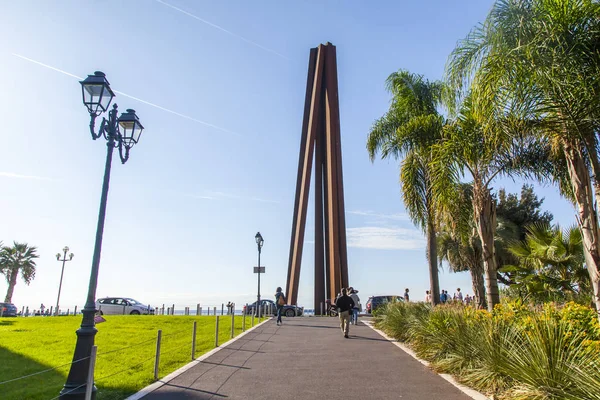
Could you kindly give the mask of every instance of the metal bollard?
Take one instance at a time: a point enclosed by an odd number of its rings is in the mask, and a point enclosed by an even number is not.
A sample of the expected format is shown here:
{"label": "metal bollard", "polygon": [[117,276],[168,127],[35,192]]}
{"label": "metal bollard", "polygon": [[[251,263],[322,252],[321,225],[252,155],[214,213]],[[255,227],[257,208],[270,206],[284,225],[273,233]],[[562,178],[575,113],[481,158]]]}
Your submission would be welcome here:
{"label": "metal bollard", "polygon": [[97,351],[97,346],[94,345],[91,350],[90,361],[88,375],[87,384],[86,382],[85,400],[91,400],[92,396],[92,391],[94,384],[94,373]]}
{"label": "metal bollard", "polygon": [[245,332],[245,328],[246,314],[244,313],[242,313],[242,332]]}
{"label": "metal bollard", "polygon": [[75,306],[74,311],[74,315],[73,313],[74,317],[77,313],[77,306]]}
{"label": "metal bollard", "polygon": [[199,307],[199,315],[202,315],[202,307]]}
{"label": "metal bollard", "polygon": [[231,337],[232,339],[235,335],[235,321],[234,317],[235,317],[234,309],[232,307],[231,318]]}
{"label": "metal bollard", "polygon": [[161,340],[162,334],[162,330],[158,330],[156,346],[156,352],[154,370],[154,381],[158,380],[159,368],[160,356]]}
{"label": "metal bollard", "polygon": [[124,316],[126,311],[126,306],[124,303],[122,313]]}
{"label": "metal bollard", "polygon": [[193,323],[192,342],[191,358],[192,362],[195,358],[196,340],[197,323],[195,320]]}
{"label": "metal bollard", "polygon": [[201,310],[200,312],[201,308],[199,303],[198,302],[196,309],[196,314],[197,316],[201,315]]}
{"label": "metal bollard", "polygon": [[69,316],[70,310],[71,309],[67,309],[67,311],[66,315]]}
{"label": "metal bollard", "polygon": [[323,316],[323,311],[324,305],[322,301],[320,304],[320,316]]}
{"label": "metal bollard", "polygon": [[224,315],[224,305],[222,302],[221,312],[221,316]]}
{"label": "metal bollard", "polygon": [[171,311],[171,315],[175,315],[175,306],[173,303]]}
{"label": "metal bollard", "polygon": [[255,318],[254,313],[252,313],[251,326],[252,328],[254,325],[254,316]]}
{"label": "metal bollard", "polygon": [[53,306],[51,306],[50,309],[49,315],[52,315],[50,316],[54,315],[53,312]]}
{"label": "metal bollard", "polygon": [[219,345],[219,316],[216,316],[216,320],[215,337],[215,347],[218,347]]}
{"label": "metal bollard", "polygon": [[164,315],[165,306],[163,302],[163,304],[161,310],[161,314]]}
{"label": "metal bollard", "polygon": [[217,313],[217,307],[213,307],[213,315],[215,315],[216,317]]}

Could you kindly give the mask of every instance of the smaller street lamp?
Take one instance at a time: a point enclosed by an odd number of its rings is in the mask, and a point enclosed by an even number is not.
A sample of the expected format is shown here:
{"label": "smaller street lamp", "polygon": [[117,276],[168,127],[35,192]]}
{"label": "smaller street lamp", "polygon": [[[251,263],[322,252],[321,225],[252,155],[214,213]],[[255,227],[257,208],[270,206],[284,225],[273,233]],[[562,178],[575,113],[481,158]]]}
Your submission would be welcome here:
{"label": "smaller street lamp", "polygon": [[58,253],[56,255],[57,261],[62,261],[62,267],[60,280],[57,299],[55,311],[55,315],[58,316],[59,314],[59,304],[62,284],[65,264],[67,261],[71,261],[75,255],[72,253],[69,254],[69,258],[67,260],[67,252],[69,252],[69,248],[70,247],[66,246],[63,248],[64,256],[63,254],[63,259],[60,258],[62,254]]}
{"label": "smaller street lamp", "polygon": [[261,306],[260,301],[261,303],[260,286],[260,260],[261,250],[264,243],[264,240],[259,231],[255,236],[255,240],[257,244],[258,252],[258,282],[257,303],[257,314],[260,319],[261,313]]}

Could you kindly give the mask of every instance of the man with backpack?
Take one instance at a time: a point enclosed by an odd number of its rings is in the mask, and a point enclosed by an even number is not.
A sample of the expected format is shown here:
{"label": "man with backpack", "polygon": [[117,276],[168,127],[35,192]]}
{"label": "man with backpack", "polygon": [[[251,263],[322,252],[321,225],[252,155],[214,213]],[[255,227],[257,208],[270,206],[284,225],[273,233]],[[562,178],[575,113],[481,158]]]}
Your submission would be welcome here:
{"label": "man with backpack", "polygon": [[275,295],[275,302],[277,309],[277,324],[279,327],[282,323],[281,315],[283,310],[283,308],[286,303],[286,299],[282,291],[282,287],[277,287]]}

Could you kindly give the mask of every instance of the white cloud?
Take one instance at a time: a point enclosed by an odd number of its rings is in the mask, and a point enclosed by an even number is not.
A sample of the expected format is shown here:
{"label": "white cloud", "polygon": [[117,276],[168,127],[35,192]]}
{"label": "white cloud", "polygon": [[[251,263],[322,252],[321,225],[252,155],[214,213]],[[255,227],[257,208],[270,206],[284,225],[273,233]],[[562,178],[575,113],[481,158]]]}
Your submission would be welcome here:
{"label": "white cloud", "polygon": [[396,220],[409,221],[409,218],[407,214],[395,213],[397,214],[386,214],[378,213],[371,211],[353,210],[346,213],[356,215],[368,217],[373,217],[381,219],[387,219]]}
{"label": "white cloud", "polygon": [[0,177],[4,177],[18,179],[40,180],[45,181],[53,181],[53,179],[52,178],[37,176],[29,175],[25,175],[8,172],[0,172]]}
{"label": "white cloud", "polygon": [[399,228],[368,227],[347,228],[347,243],[348,247],[388,250],[416,250],[425,248],[426,243],[421,232],[415,229]]}

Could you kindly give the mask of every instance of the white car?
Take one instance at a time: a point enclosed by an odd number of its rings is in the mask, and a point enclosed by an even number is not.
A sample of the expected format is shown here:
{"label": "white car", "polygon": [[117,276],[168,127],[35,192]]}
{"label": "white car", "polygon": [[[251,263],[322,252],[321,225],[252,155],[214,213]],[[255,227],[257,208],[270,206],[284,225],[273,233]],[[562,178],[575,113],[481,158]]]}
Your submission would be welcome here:
{"label": "white car", "polygon": [[97,299],[96,304],[96,308],[100,315],[131,315],[150,314],[154,314],[155,310],[147,304],[143,304],[131,298],[115,297],[107,297],[103,298]]}

